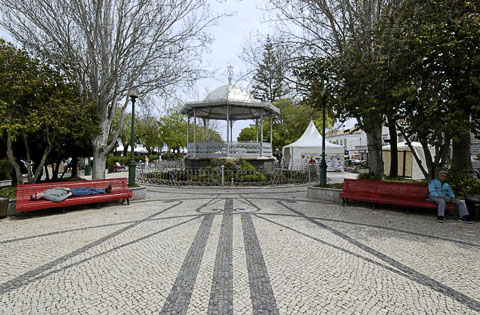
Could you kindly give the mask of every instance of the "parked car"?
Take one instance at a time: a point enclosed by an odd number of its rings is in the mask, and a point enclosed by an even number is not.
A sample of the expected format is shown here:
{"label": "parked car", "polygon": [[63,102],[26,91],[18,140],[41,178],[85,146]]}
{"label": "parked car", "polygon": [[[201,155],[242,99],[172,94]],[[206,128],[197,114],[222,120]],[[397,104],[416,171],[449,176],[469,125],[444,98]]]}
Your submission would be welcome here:
{"label": "parked car", "polygon": [[366,160],[354,159],[352,159],[351,162],[352,165],[361,166],[365,166],[366,164]]}

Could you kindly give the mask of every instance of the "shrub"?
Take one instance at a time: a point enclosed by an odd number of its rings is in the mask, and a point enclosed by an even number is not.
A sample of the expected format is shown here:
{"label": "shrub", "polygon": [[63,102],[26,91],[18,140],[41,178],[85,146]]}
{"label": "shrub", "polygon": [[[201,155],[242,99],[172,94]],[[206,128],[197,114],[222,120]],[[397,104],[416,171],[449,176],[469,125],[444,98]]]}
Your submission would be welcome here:
{"label": "shrub", "polygon": [[366,173],[362,174],[359,174],[358,179],[361,180],[380,180],[378,176],[377,176],[373,173]]}
{"label": "shrub", "polygon": [[0,197],[3,198],[13,199],[16,198],[16,187],[11,186],[7,186],[0,189]]}
{"label": "shrub", "polygon": [[480,195],[480,179],[470,177],[466,177],[452,176],[450,173],[447,178],[447,181],[451,187],[456,197],[463,199],[468,195]]}

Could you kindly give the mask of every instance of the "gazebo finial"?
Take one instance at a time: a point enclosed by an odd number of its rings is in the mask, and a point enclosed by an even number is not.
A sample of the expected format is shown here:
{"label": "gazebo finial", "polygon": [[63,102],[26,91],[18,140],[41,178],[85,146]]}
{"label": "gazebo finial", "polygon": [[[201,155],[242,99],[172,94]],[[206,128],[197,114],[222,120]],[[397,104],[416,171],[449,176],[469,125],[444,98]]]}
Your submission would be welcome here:
{"label": "gazebo finial", "polygon": [[227,68],[228,82],[228,83],[230,86],[232,82],[233,72],[233,66],[229,65]]}

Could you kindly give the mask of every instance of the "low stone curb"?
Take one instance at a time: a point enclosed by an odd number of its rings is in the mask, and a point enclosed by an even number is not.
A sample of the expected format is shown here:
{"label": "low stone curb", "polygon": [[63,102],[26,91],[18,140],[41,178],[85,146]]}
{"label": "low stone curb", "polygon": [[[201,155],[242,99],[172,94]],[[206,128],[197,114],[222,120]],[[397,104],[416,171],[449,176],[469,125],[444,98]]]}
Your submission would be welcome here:
{"label": "low stone curb", "polygon": [[339,204],[342,204],[342,200],[339,196],[339,195],[342,190],[342,189],[329,188],[319,187],[307,187],[307,197],[313,199],[318,200],[322,200],[332,202]]}
{"label": "low stone curb", "polygon": [[138,200],[145,199],[146,197],[146,186],[140,186],[142,187],[137,187],[129,188],[133,193],[133,195],[131,199],[129,200]]}

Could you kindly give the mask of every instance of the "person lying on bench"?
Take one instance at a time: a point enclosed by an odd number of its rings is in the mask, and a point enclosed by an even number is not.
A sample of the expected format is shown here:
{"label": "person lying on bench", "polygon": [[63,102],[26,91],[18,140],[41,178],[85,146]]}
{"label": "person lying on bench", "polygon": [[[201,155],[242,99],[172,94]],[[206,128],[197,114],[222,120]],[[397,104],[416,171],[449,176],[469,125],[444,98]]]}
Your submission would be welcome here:
{"label": "person lying on bench", "polygon": [[81,187],[79,188],[67,188],[57,187],[41,192],[35,193],[30,196],[30,200],[39,200],[43,199],[56,202],[60,202],[66,199],[71,196],[81,196],[101,194],[110,193],[112,192],[112,187],[110,184],[108,187],[104,188]]}
{"label": "person lying on bench", "polygon": [[429,195],[429,199],[437,203],[438,205],[438,216],[437,218],[438,222],[443,223],[445,214],[446,202],[455,203],[459,208],[459,221],[466,223],[473,223],[470,218],[465,202],[462,200],[455,199],[454,194],[450,186],[446,181],[447,172],[444,170],[440,170],[437,179],[433,179],[428,185]]}

